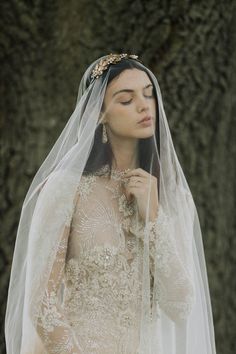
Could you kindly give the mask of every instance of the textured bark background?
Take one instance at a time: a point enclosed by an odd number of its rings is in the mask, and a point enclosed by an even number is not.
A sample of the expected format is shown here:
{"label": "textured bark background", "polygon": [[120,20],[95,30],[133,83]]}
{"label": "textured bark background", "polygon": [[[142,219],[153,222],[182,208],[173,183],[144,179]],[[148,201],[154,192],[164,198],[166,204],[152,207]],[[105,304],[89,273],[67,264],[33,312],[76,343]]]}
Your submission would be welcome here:
{"label": "textured bark background", "polygon": [[4,318],[9,278],[16,234],[22,202],[34,175],[66,123],[74,109],[80,79],[87,66],[99,56],[113,52],[126,52],[137,54],[156,75],[161,87],[165,108],[176,150],[194,197],[198,209],[203,235],[215,326],[217,354],[232,354],[236,352],[235,335],[236,304],[235,300],[236,280],[235,274],[236,254],[236,230],[235,209],[236,199],[236,43],[236,4],[234,0],[224,1],[162,0],[112,0],[50,0],[8,0],[0,4],[1,21],[0,42],[1,82],[0,86],[1,138],[1,198],[0,203],[2,219],[0,250],[1,326],[0,353],[5,353],[4,334]]}

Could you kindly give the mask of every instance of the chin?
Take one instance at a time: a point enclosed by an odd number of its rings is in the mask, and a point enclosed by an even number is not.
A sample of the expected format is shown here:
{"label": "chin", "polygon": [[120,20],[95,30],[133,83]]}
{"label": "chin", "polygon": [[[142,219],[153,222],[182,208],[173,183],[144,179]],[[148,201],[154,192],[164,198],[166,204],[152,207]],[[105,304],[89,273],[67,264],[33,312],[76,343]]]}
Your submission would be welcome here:
{"label": "chin", "polygon": [[154,132],[152,128],[148,128],[150,129],[147,128],[145,129],[143,129],[143,131],[139,133],[138,139],[139,137],[139,139],[143,139],[153,136],[155,134],[155,130]]}

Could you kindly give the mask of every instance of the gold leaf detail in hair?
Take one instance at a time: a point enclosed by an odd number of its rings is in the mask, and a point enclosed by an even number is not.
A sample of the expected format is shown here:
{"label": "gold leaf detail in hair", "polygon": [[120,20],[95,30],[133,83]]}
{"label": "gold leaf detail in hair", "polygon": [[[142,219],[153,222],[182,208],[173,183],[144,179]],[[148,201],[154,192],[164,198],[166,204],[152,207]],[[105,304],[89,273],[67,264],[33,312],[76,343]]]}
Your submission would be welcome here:
{"label": "gold leaf detail in hair", "polygon": [[137,55],[124,53],[120,54],[114,54],[110,53],[106,58],[100,60],[98,64],[97,63],[95,67],[93,70],[91,75],[91,79],[97,78],[107,69],[110,64],[115,64],[119,62],[123,58],[129,58],[137,60],[139,60]]}

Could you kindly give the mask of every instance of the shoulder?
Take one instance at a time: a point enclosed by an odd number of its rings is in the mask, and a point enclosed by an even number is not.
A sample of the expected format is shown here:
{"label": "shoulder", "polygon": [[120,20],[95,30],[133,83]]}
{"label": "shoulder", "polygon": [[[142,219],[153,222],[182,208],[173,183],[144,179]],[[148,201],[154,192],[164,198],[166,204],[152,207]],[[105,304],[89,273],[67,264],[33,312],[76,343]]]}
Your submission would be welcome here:
{"label": "shoulder", "polygon": [[77,189],[77,194],[83,199],[87,199],[88,196],[92,190],[93,187],[97,180],[97,176],[93,174],[89,174],[87,175],[82,175],[79,182]]}
{"label": "shoulder", "polygon": [[69,201],[73,200],[77,188],[78,182],[78,178],[74,172],[68,171],[54,171],[44,180],[38,191],[38,203],[47,201],[48,205],[58,205],[58,206],[62,203],[66,203]]}

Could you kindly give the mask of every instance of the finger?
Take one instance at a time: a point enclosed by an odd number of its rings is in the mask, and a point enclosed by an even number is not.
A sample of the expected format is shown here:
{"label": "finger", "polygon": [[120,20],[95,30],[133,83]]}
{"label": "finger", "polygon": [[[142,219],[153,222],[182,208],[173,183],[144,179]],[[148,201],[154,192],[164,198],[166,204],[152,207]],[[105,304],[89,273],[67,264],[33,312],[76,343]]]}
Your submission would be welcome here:
{"label": "finger", "polygon": [[137,196],[140,192],[144,190],[145,189],[141,188],[141,184],[140,186],[135,185],[137,186],[130,186],[126,191],[126,195],[131,196],[129,195]]}
{"label": "finger", "polygon": [[131,184],[126,187],[126,191],[130,192],[130,191],[134,190],[138,190],[142,184],[141,183],[137,183],[135,184]]}
{"label": "finger", "polygon": [[136,169],[134,169],[126,172],[125,175],[126,177],[133,176],[140,176],[147,177],[151,175],[146,171],[142,170],[144,169],[138,168]]}
{"label": "finger", "polygon": [[148,179],[146,177],[142,176],[132,176],[127,178],[127,181],[126,185],[136,185],[134,184],[138,183],[148,184]]}
{"label": "finger", "polygon": [[143,177],[135,176],[131,176],[133,177],[130,177],[128,184],[131,185],[129,184],[134,184],[139,182],[144,183],[145,183],[146,179]]}
{"label": "finger", "polygon": [[144,184],[140,181],[136,181],[131,183],[130,182],[129,187],[139,187],[143,185]]}

